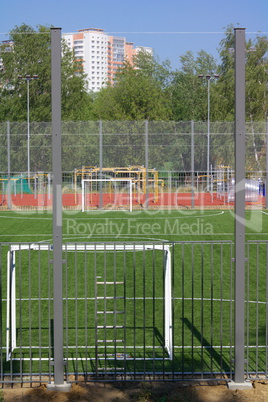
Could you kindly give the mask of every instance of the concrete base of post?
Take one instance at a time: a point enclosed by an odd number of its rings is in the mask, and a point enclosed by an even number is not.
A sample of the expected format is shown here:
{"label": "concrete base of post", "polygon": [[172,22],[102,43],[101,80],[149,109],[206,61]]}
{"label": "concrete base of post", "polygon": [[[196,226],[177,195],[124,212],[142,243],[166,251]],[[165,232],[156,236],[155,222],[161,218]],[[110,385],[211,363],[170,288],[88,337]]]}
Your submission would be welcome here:
{"label": "concrete base of post", "polygon": [[252,389],[252,383],[250,381],[246,381],[242,383],[237,383],[233,381],[227,383],[228,389],[233,390],[243,390]]}
{"label": "concrete base of post", "polygon": [[65,382],[62,384],[56,384],[53,382],[48,384],[47,385],[47,391],[56,391],[65,392],[69,392],[71,388],[71,384],[66,382]]}

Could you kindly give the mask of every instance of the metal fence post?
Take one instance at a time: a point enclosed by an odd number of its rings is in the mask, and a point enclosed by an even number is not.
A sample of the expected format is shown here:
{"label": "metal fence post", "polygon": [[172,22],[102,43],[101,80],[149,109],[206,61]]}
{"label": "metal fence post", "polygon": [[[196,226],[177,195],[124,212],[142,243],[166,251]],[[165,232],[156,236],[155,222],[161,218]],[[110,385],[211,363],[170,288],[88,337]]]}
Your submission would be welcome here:
{"label": "metal fence post", "polygon": [[266,173],[265,190],[265,204],[267,210],[268,208],[268,197],[267,193],[268,187],[268,112],[265,117],[266,117]]}
{"label": "metal fence post", "polygon": [[245,309],[244,305],[245,301],[245,28],[237,28],[234,30],[235,36],[235,341],[235,387],[237,387],[237,383],[246,384],[244,380],[244,369],[245,361],[244,357],[245,339]]}
{"label": "metal fence post", "polygon": [[191,124],[191,184],[192,188],[191,197],[191,208],[194,209],[194,193],[195,195],[194,186],[194,122],[192,119]]}
{"label": "metal fence post", "polygon": [[63,337],[63,292],[62,261],[62,163],[61,140],[61,28],[51,28],[51,74],[52,114],[52,162],[53,184],[53,273],[54,315],[54,384],[49,384],[48,389],[59,390],[70,390],[70,385],[64,383]]}
{"label": "metal fence post", "polygon": [[146,179],[146,184],[145,182],[146,188],[146,193],[145,204],[145,208],[147,211],[149,204],[149,187],[148,189],[149,184],[149,180],[148,176],[149,172],[149,165],[148,146],[148,120],[146,120],[145,123],[145,161]]}
{"label": "metal fence post", "polygon": [[10,159],[10,123],[8,120],[7,125],[7,204],[8,210],[10,210],[12,209],[11,202],[11,178],[10,174],[11,170]]}
{"label": "metal fence post", "polygon": [[208,96],[207,100],[208,104],[208,115],[207,120],[208,118],[207,127],[207,192],[209,192],[210,186],[210,167],[209,169],[210,163],[210,79],[207,80],[208,90]]}
{"label": "metal fence post", "polygon": [[[99,123],[99,165],[100,163],[99,169],[100,179],[102,179],[103,160],[103,133],[102,120],[100,120]],[[102,186],[102,182],[100,182],[100,203],[99,208],[102,209],[103,207],[103,197]]]}

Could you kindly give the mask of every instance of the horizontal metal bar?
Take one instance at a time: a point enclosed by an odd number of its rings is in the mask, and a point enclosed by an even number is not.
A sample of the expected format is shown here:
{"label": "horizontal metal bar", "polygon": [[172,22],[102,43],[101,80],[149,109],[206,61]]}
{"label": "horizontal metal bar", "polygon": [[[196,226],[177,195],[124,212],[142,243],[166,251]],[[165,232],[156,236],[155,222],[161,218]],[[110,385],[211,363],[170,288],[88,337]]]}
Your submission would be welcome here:
{"label": "horizontal metal bar", "polygon": [[98,329],[115,329],[126,328],[123,326],[114,326],[104,325],[102,326],[97,326]]}
{"label": "horizontal metal bar", "polygon": [[104,310],[106,311],[97,311],[97,314],[123,314],[126,312],[122,311],[110,311]]}
{"label": "horizontal metal bar", "polygon": [[124,282],[96,282],[97,285],[120,285],[124,284]]}

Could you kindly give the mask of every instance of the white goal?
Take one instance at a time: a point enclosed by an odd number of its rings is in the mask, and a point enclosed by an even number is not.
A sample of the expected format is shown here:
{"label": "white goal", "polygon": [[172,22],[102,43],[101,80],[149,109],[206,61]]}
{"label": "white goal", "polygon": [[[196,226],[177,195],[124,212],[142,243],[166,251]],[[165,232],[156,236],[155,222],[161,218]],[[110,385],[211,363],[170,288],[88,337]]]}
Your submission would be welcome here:
{"label": "white goal", "polygon": [[[144,268],[145,260],[150,270],[149,262],[151,254],[151,264],[155,265],[156,252],[158,254],[159,268],[158,279],[162,278],[160,286],[162,290],[161,297],[155,298],[161,305],[158,315],[163,325],[163,342],[161,348],[165,351],[166,359],[173,360],[173,333],[172,310],[171,250],[169,244],[121,244],[103,243],[97,244],[64,244],[62,249],[66,259],[62,264],[71,267],[73,262],[77,262],[76,268],[68,269],[70,276],[77,270],[77,276],[83,277],[79,271],[81,260],[91,261],[93,266],[86,264],[86,275],[92,279],[87,288],[89,293],[82,295],[83,300],[79,301],[78,294],[73,302],[66,293],[66,303],[68,299],[72,303],[84,303],[86,297],[92,297],[86,302],[96,304],[96,310],[92,315],[100,315],[100,299],[91,291],[97,283],[100,288],[105,288],[103,305],[108,309],[108,302],[115,303],[115,296],[119,295],[114,288],[117,283],[114,278],[109,279],[108,275],[113,275],[114,268],[105,270],[104,279],[100,279],[99,273],[91,274],[95,270],[96,258],[102,255],[108,265],[108,253],[114,259],[125,261],[125,271],[121,274],[117,273],[117,278],[122,287],[126,288],[127,292],[121,297],[123,306],[127,303],[132,306],[127,315],[136,313],[133,304],[145,307],[145,296],[151,296],[152,278]],[[6,321],[6,361],[19,359],[13,353],[19,348],[24,348],[34,354],[35,350],[41,355],[35,359],[42,360],[47,360],[39,351],[40,347],[35,344],[41,335],[40,328],[38,330],[38,336],[35,340],[33,333],[18,341],[18,335],[21,331],[20,327],[23,316],[22,312],[27,315],[27,309],[21,308],[22,302],[24,306],[32,305],[29,319],[33,326],[41,320],[48,321],[46,306],[49,302],[46,295],[39,294],[47,285],[43,282],[35,293],[33,279],[29,280],[35,265],[41,266],[37,269],[36,279],[46,265],[51,264],[50,260],[53,250],[53,244],[34,243],[32,244],[12,244],[7,254],[7,298]],[[131,301],[129,296],[133,296],[132,268],[130,263],[135,253],[135,270],[138,276],[138,258],[142,259],[141,269],[148,281],[147,290],[142,287],[144,294],[138,292],[138,285],[136,285],[136,301]],[[108,315],[112,317],[112,333],[114,333],[115,314],[107,314],[110,312],[105,310],[106,320]],[[21,292],[21,286],[25,285],[21,279],[24,271],[26,287],[25,294]],[[38,309],[34,311],[34,304],[39,306],[40,317],[33,317],[33,310],[38,316]],[[32,285],[28,295],[26,294],[29,281]],[[31,360],[26,353],[20,359]],[[146,301],[146,305],[152,305],[151,297]],[[91,348],[96,348],[94,341],[94,331]],[[125,344],[123,349],[124,353],[129,346]],[[108,293],[108,286],[111,287],[111,294]],[[149,358],[157,361],[157,356]],[[28,329],[25,335],[32,332]],[[24,323],[23,329],[24,333],[26,326]],[[148,346],[142,345],[143,350]],[[109,330],[107,325],[105,332]],[[45,343],[42,347],[47,348]],[[139,346],[135,345],[136,351]],[[23,345],[25,340],[27,344]],[[151,272],[155,271],[154,267]],[[138,332],[138,328],[134,331]]]}
{"label": "white goal", "polygon": [[115,210],[125,210],[132,211],[133,201],[133,180],[130,178],[106,178],[102,179],[82,179],[82,212],[86,211],[84,210],[100,208]]}

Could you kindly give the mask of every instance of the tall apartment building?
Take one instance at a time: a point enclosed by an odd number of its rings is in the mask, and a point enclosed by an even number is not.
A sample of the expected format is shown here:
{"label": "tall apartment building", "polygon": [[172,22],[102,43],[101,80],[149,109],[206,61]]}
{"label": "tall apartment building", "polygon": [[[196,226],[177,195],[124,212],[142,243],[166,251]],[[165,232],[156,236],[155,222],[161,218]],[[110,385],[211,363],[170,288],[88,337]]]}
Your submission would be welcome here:
{"label": "tall apartment building", "polygon": [[139,51],[143,51],[153,54],[152,48],[139,46],[135,48],[133,42],[127,42],[125,37],[110,36],[101,29],[89,28],[78,30],[78,33],[63,34],[63,37],[70,48],[74,50],[75,58],[80,61],[83,67],[83,70],[87,77],[89,90],[96,92],[107,85],[107,83],[114,83],[117,70],[127,60],[131,63],[133,62],[133,58]]}

